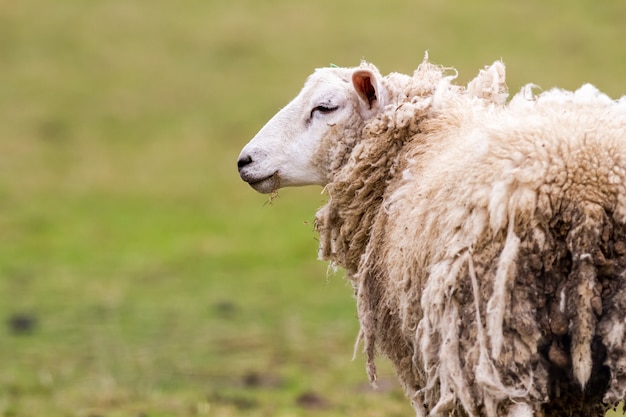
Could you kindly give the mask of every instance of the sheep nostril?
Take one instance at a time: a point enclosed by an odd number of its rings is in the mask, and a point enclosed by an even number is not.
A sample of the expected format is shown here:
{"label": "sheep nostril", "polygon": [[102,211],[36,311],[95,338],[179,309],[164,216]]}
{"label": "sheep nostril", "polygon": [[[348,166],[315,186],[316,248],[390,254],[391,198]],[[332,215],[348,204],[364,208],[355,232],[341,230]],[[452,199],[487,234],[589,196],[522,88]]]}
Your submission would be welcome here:
{"label": "sheep nostril", "polygon": [[239,158],[237,162],[238,169],[240,172],[243,168],[253,162],[251,156],[247,155],[248,156],[243,156]]}

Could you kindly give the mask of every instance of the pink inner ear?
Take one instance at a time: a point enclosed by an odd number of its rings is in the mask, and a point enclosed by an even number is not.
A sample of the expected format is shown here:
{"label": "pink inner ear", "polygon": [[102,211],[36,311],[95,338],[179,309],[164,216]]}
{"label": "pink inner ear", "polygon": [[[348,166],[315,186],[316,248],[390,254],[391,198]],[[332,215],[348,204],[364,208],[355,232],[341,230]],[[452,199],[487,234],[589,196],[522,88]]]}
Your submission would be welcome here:
{"label": "pink inner ear", "polygon": [[363,100],[368,102],[370,109],[373,102],[377,99],[376,94],[376,90],[372,83],[372,79],[371,75],[367,72],[363,71],[359,71],[354,73],[353,78],[353,83],[356,90]]}

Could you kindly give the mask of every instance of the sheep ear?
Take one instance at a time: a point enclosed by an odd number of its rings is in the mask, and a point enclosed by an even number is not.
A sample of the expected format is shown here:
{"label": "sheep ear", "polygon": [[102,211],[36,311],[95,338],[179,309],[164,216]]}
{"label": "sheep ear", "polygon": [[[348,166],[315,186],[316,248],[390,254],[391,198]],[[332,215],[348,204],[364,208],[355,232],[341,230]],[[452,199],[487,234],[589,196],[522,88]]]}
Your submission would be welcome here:
{"label": "sheep ear", "polygon": [[378,83],[375,74],[369,70],[361,69],[355,71],[352,76],[352,83],[360,99],[366,103],[368,109],[372,109],[378,102]]}

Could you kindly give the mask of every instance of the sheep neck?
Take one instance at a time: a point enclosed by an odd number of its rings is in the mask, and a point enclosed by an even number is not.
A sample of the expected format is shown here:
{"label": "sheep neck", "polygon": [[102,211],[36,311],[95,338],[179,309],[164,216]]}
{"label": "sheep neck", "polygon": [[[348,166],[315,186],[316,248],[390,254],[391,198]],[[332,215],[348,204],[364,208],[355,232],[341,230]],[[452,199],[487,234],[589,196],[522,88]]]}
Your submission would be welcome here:
{"label": "sheep neck", "polygon": [[376,127],[387,124],[382,119],[375,122],[367,124],[363,130],[363,137],[349,153],[345,164],[332,174],[332,179],[326,188],[329,198],[328,203],[318,211],[316,218],[316,227],[320,235],[320,259],[328,260],[345,269],[351,280],[359,268],[359,263],[368,243],[372,226],[382,205],[389,185],[397,174],[402,171],[403,161],[399,156],[403,147],[418,131],[417,124],[411,124],[381,133]]}

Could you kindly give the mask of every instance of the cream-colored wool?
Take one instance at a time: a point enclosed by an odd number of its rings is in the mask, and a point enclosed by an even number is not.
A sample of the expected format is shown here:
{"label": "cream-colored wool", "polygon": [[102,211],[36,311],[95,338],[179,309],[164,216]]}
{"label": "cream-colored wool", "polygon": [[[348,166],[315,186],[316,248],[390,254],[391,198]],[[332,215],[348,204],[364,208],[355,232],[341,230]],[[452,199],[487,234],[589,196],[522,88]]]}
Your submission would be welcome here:
{"label": "cream-colored wool", "polygon": [[326,188],[330,201],[317,212],[317,228],[320,234],[320,256],[345,268],[355,290],[370,379],[375,380],[374,356],[379,352],[390,357],[418,416],[454,415],[497,416],[560,415],[601,415],[605,408],[623,399],[626,389],[626,360],[624,356],[626,243],[624,223],[626,219],[626,101],[615,102],[588,85],[575,92],[555,90],[533,97],[526,88],[505,105],[504,66],[498,65],[484,71],[465,88],[454,85],[443,69],[425,61],[410,79],[396,75],[383,80],[390,92],[395,79],[407,87],[381,115],[366,123],[345,164],[334,172]]}

